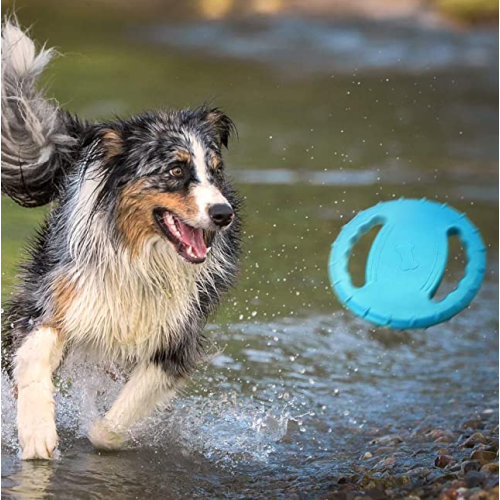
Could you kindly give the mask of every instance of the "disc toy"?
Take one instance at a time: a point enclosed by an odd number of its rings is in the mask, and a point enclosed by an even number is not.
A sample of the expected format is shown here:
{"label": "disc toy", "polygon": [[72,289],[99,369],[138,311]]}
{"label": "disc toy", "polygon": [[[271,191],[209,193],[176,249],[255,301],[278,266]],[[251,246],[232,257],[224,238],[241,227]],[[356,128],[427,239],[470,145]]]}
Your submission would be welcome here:
{"label": "disc toy", "polygon": [[[402,199],[394,201],[382,202],[360,213],[344,226],[332,247],[329,263],[329,275],[332,286],[339,300],[355,314],[377,325],[398,329],[425,328],[446,321],[467,307],[480,289],[486,269],[486,250],[479,231],[464,215],[447,205],[425,200]],[[458,235],[465,250],[466,260],[465,275],[456,288],[441,301],[432,300],[443,278],[448,259],[448,237],[452,235]],[[348,269],[348,264],[352,249],[360,237],[377,225],[382,226],[374,240],[368,256],[365,274],[365,284],[359,288],[353,285]]]}

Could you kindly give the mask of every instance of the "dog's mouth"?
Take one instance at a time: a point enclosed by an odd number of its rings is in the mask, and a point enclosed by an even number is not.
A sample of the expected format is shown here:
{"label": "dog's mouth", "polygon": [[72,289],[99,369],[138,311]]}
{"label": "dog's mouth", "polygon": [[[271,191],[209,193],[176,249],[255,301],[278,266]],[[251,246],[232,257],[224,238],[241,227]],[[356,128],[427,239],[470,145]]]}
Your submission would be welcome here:
{"label": "dog's mouth", "polygon": [[187,261],[193,264],[200,264],[205,261],[210,250],[215,233],[212,231],[195,228],[187,224],[174,214],[166,209],[162,208],[158,208],[154,212],[155,219],[162,233],[174,247],[178,254]]}

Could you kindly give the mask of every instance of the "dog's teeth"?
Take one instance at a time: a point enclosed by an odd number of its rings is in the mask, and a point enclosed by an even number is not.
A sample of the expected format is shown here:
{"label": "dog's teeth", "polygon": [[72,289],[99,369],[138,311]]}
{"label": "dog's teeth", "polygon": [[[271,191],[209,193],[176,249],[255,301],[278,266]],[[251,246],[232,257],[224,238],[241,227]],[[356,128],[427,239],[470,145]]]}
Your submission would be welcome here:
{"label": "dog's teeth", "polygon": [[207,247],[207,256],[208,254],[212,249],[212,247]]}
{"label": "dog's teeth", "polygon": [[191,257],[195,257],[193,250],[193,247],[191,246],[189,246],[187,250],[187,252]]}

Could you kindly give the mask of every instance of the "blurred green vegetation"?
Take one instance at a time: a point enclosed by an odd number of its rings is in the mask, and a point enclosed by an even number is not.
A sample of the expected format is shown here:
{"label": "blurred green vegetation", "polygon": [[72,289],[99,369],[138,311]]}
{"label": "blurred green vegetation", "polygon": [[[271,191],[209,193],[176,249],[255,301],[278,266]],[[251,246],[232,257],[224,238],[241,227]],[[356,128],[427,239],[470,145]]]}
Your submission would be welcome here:
{"label": "blurred green vegetation", "polygon": [[499,8],[499,4],[498,0],[434,0],[436,3],[437,9],[449,17],[464,22],[485,22],[498,23]]}

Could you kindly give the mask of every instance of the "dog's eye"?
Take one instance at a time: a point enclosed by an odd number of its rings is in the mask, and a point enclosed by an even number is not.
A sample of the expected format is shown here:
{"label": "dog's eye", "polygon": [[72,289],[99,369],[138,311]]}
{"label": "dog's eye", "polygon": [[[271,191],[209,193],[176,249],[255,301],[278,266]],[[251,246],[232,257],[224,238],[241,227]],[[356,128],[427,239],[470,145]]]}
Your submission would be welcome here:
{"label": "dog's eye", "polygon": [[182,177],[183,175],[183,169],[180,167],[175,167],[171,169],[170,170],[169,172],[171,176],[176,177]]}

